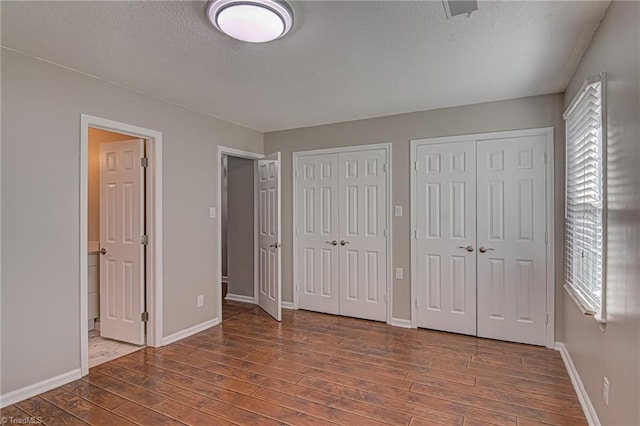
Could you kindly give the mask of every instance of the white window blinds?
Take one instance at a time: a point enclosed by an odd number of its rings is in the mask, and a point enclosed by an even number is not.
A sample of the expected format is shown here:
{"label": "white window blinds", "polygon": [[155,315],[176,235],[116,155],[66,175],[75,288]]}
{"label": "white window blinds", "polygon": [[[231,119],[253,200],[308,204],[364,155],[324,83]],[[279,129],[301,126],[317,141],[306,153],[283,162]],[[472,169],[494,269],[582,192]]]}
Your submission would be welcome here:
{"label": "white window blinds", "polygon": [[605,189],[604,159],[606,154],[603,141],[606,130],[603,126],[603,90],[602,77],[586,80],[581,90],[576,96],[563,116],[566,122],[566,208],[565,231],[565,259],[566,277],[565,286],[569,292],[579,303],[586,314],[593,315],[599,320],[604,320],[603,282]]}

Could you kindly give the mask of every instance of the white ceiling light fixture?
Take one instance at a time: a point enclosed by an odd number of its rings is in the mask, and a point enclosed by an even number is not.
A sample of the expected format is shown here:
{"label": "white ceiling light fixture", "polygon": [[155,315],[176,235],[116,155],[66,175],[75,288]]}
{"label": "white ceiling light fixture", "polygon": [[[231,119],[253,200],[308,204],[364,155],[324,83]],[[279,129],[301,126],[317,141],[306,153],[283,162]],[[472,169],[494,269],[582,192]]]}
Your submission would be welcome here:
{"label": "white ceiling light fixture", "polygon": [[235,39],[247,42],[256,43],[268,42],[284,36],[291,30],[293,23],[293,12],[287,4],[278,0],[214,0],[209,3],[207,10],[207,15],[210,21],[217,29]]}

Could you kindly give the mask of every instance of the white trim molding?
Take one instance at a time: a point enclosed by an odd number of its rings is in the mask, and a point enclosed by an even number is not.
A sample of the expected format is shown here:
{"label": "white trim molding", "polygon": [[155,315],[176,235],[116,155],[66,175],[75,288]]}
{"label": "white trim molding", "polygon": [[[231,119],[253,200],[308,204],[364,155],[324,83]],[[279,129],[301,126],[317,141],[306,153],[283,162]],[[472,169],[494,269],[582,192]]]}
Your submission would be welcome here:
{"label": "white trim molding", "polygon": [[409,319],[391,318],[391,320],[389,323],[390,325],[403,328],[413,328],[412,325],[412,321]]}
{"label": "white trim molding", "polygon": [[88,302],[87,250],[88,238],[88,165],[89,127],[145,139],[147,143],[147,156],[149,160],[149,166],[147,170],[146,207],[146,215],[149,243],[147,247],[146,266],[146,303],[149,319],[147,326],[147,345],[153,347],[163,346],[163,265],[162,168],[162,133],[125,123],[110,120],[81,113],[80,164],[80,310],[80,371],[83,376],[88,374],[89,366],[88,343],[88,324],[87,320]]}
{"label": "white trim molding", "polygon": [[599,420],[595,409],[591,402],[576,368],[566,347],[563,342],[556,342],[554,348],[555,350],[559,351],[578,398],[578,399],[583,410],[587,421],[590,426],[600,426],[601,424]]}
{"label": "white trim molding", "polygon": [[226,297],[224,298],[227,300],[246,303],[255,304],[255,298],[252,296],[239,295],[235,294],[227,293]]}
{"label": "white trim molding", "polygon": [[163,346],[168,345],[175,342],[208,329],[217,325],[221,322],[217,316],[216,318],[204,322],[172,334],[168,336],[163,338],[162,343]]}
{"label": "white trim molding", "polygon": [[328,154],[333,154],[381,149],[386,151],[386,168],[387,199],[386,248],[387,255],[386,316],[386,323],[391,325],[392,317],[393,295],[393,279],[392,275],[393,255],[393,168],[392,142],[382,143],[331,148],[302,151],[296,151],[292,153],[292,217],[293,253],[292,257],[293,261],[293,290],[294,296],[293,305],[293,309],[299,309],[298,301],[299,287],[297,280],[298,274],[298,238],[295,230],[299,226],[296,212],[297,204],[297,181],[296,176],[297,162],[301,157]]}
{"label": "white trim molding", "polygon": [[80,368],[78,368],[67,372],[19,389],[0,395],[0,408],[2,408],[24,400],[34,396],[69,383],[82,377]]}
{"label": "white trim molding", "polygon": [[281,304],[281,308],[284,309],[291,309],[291,310],[295,309],[294,306],[293,302],[282,301]]}

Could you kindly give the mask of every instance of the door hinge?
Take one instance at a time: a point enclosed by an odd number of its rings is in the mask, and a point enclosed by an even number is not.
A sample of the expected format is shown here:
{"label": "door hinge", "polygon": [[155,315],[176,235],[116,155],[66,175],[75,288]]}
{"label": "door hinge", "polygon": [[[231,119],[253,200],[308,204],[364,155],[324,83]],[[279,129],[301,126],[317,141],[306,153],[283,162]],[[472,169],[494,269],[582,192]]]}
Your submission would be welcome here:
{"label": "door hinge", "polygon": [[414,238],[417,239],[418,239],[418,230],[415,230],[414,233]]}
{"label": "door hinge", "polygon": [[418,168],[418,161],[415,161],[414,164],[414,168],[417,172]]}
{"label": "door hinge", "polygon": [[295,173],[295,177],[298,178],[299,176],[299,172],[296,168]]}
{"label": "door hinge", "polygon": [[148,157],[142,157],[141,160],[141,167],[145,168],[148,167],[149,163]]}
{"label": "door hinge", "polygon": [[545,324],[548,324],[549,322],[549,315],[550,314],[546,313],[546,317]]}
{"label": "door hinge", "polygon": [[548,234],[546,230],[545,233],[545,244],[548,244]]}
{"label": "door hinge", "polygon": [[384,163],[383,166],[383,172],[385,172],[386,174],[387,170],[387,163]]}
{"label": "door hinge", "polygon": [[419,305],[418,298],[415,298],[415,307],[418,308],[419,308]]}
{"label": "door hinge", "polygon": [[299,235],[299,227],[296,227],[296,235]]}
{"label": "door hinge", "polygon": [[388,237],[387,231],[386,227],[383,231],[383,235],[385,238]]}
{"label": "door hinge", "polygon": [[141,236],[140,241],[141,245],[148,245],[149,241],[149,238],[147,234]]}
{"label": "door hinge", "polygon": [[544,164],[547,164],[547,154],[545,151],[544,156]]}
{"label": "door hinge", "polygon": [[141,321],[144,322],[148,322],[149,318],[149,313],[147,312],[142,312],[141,315]]}

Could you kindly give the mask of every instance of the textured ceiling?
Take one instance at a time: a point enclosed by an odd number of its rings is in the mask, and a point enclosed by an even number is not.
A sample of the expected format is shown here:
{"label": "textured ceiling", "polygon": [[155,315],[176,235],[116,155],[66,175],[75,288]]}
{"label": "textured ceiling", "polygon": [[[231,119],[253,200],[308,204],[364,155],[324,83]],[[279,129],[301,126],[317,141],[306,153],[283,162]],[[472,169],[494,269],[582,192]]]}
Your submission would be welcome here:
{"label": "textured ceiling", "polygon": [[478,10],[468,18],[461,16],[448,20],[441,1],[374,1],[290,2],[295,15],[294,30],[284,38],[265,44],[245,44],[218,33],[205,18],[205,2],[1,2],[1,37],[4,46],[122,84],[209,115],[263,131],[284,129],[563,91],[609,2],[575,1],[480,1]]}

